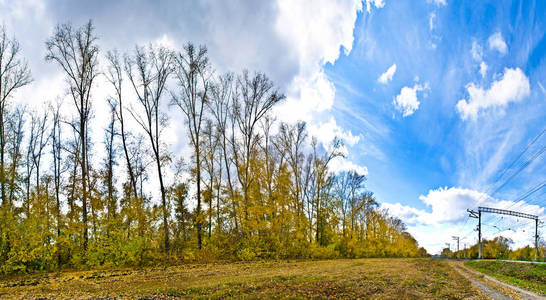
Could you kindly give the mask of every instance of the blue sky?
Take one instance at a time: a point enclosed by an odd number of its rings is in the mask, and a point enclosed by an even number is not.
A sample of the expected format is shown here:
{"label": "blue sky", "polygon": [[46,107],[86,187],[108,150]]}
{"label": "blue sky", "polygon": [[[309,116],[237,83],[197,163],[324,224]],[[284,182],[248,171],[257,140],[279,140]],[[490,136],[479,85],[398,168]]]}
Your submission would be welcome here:
{"label": "blue sky", "polygon": [[[135,44],[153,43],[179,48],[188,41],[208,46],[211,60],[219,73],[247,69],[265,72],[287,94],[287,101],[275,111],[279,120],[290,122],[306,120],[310,134],[327,144],[336,136],[343,138],[348,151],[347,157],[333,162],[332,169],[337,171],[354,169],[368,175],[367,185],[386,209],[403,220],[420,244],[432,252],[438,252],[453,234],[464,237],[463,243],[475,243],[474,220],[468,220],[465,210],[479,205],[514,209],[545,216],[546,201],[540,191],[518,203],[511,202],[545,180],[546,154],[538,157],[500,190],[492,192],[526,161],[546,145],[546,135],[540,137],[500,180],[496,180],[505,169],[546,126],[546,2],[542,1],[366,0],[318,0],[311,2],[287,0],[263,1],[185,1],[138,2],[123,0],[113,4],[105,0],[92,1],[38,0],[14,1],[0,0],[0,18],[9,31],[20,40],[23,54],[28,60],[35,80],[32,86],[18,95],[18,100],[40,110],[46,101],[56,98],[64,85],[62,74],[53,65],[44,63],[45,48],[43,44],[58,23],[82,24],[90,19],[94,20],[102,52],[118,47],[120,51],[132,50]],[[489,238],[501,234],[513,238],[516,247],[531,243],[531,235],[524,232],[526,226],[516,226],[519,221],[486,217],[485,237]],[[107,90],[99,88],[96,92],[94,138],[99,144],[108,118],[99,112],[106,107]],[[173,153],[183,156],[189,154],[181,123],[171,122],[167,132]],[[156,189],[150,189],[150,194],[157,199]],[[178,117],[170,112],[171,121]]]}
{"label": "blue sky", "polygon": [[[452,1],[444,4],[422,1],[391,1],[380,9],[359,13],[354,30],[354,44],[349,55],[341,55],[335,63],[326,65],[326,72],[335,84],[337,97],[333,112],[340,125],[363,137],[362,141],[351,150],[351,157],[367,166],[369,173],[368,186],[381,201],[393,204],[398,203],[428,212],[432,210],[419,197],[442,187],[468,189],[485,192],[504,169],[546,125],[545,61],[546,47],[546,2],[537,1],[480,1],[476,2]],[[506,68],[515,70],[520,69],[529,85],[529,90],[501,105],[493,105],[479,110],[476,119],[466,119],[456,106],[460,100],[470,98],[466,87],[471,83],[485,90],[490,89],[494,82],[502,79]],[[504,200],[511,200],[545,179],[544,160],[539,158],[530,167],[533,171],[523,172],[492,196]],[[405,116],[395,108],[393,101],[403,88],[417,85],[425,86],[417,95],[419,106],[411,115]],[[397,67],[391,79],[385,84],[377,81],[381,74],[389,69],[394,63]],[[482,75],[479,68],[484,62],[488,70]],[[499,37],[507,46],[495,46]],[[546,139],[541,138],[537,144],[546,145]],[[438,227],[451,226],[455,224],[446,222]],[[365,119],[373,125],[369,126],[360,119]],[[536,210],[530,208],[528,212],[538,214]],[[465,229],[472,229],[469,221]],[[506,81],[507,88],[514,88]]]}

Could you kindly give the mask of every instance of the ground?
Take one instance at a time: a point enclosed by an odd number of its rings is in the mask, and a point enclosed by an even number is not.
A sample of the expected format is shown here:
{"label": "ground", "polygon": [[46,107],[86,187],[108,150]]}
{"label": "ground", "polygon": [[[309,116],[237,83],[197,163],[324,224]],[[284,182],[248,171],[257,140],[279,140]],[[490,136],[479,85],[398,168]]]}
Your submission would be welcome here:
{"label": "ground", "polygon": [[163,268],[129,269],[124,270],[67,272],[8,277],[1,280],[0,287],[0,298],[35,298],[39,297],[74,298],[181,298],[223,298],[227,297],[278,298],[362,298],[385,299],[436,299],[441,298],[454,299],[473,298],[477,299],[484,298],[462,275],[452,269],[446,261],[431,259],[343,259],[339,260],[229,263],[180,265]]}

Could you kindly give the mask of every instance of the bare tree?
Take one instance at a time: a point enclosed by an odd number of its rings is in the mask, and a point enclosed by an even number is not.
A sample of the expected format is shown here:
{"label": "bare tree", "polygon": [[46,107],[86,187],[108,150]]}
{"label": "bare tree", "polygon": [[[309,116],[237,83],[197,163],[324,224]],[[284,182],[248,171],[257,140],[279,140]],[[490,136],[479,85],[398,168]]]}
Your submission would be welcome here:
{"label": "bare tree", "polygon": [[201,176],[202,158],[200,137],[206,104],[210,87],[207,52],[206,47],[201,46],[196,50],[193,44],[187,44],[184,48],[184,53],[179,53],[175,56],[176,66],[175,73],[178,83],[180,89],[179,93],[172,93],[172,103],[180,108],[185,116],[191,143],[193,147],[195,160],[194,171],[197,189],[197,195],[196,222],[198,242],[198,248],[201,249],[202,245],[202,237],[201,231],[202,227],[201,204]]}
{"label": "bare tree", "polygon": [[336,137],[332,142],[330,148],[325,152],[321,153],[321,146],[314,137],[312,142],[313,152],[313,166],[315,174],[315,185],[314,201],[316,217],[316,236],[315,238],[316,242],[322,245],[322,241],[323,235],[321,234],[324,222],[323,218],[324,202],[324,198],[328,196],[326,189],[330,188],[332,184],[332,178],[329,173],[328,165],[332,159],[344,156],[340,149],[342,145],[342,141]]}
{"label": "bare tree", "polygon": [[292,192],[295,199],[296,210],[298,217],[296,221],[299,226],[299,217],[303,215],[304,204],[303,197],[303,182],[302,184],[303,177],[301,173],[303,168],[303,161],[304,157],[303,152],[303,144],[307,138],[306,127],[306,122],[298,122],[296,125],[290,125],[283,122],[280,126],[280,130],[279,134],[281,146],[288,155],[288,161],[294,177]]}
{"label": "bare tree", "polygon": [[[51,152],[53,160],[53,178],[55,198],[55,212],[56,222],[57,240],[59,240],[61,233],[61,227],[62,223],[61,216],[61,207],[60,192],[62,181],[62,164],[61,166],[62,158],[61,154],[62,148],[62,134],[60,109],[61,105],[61,101],[58,101],[56,106],[50,106],[50,110],[52,114],[51,145]],[[61,265],[61,255],[59,252],[56,259],[59,266]]]}
{"label": "bare tree", "polygon": [[[220,140],[221,154],[219,158],[224,164],[224,168],[226,173],[227,187],[229,193],[231,205],[231,215],[233,219],[234,226],[237,231],[238,225],[236,209],[235,192],[232,180],[231,168],[232,160],[229,155],[228,120],[233,119],[230,118],[232,106],[232,98],[234,94],[234,77],[232,73],[227,73],[226,75],[220,76],[215,84],[211,86],[211,91],[209,99],[207,102],[208,109],[213,117],[216,129],[220,136]],[[219,185],[217,193],[217,201],[219,201],[220,188],[222,181],[222,168],[219,169]]]}
{"label": "bare tree", "polygon": [[7,135],[6,130],[7,122],[5,119],[8,115],[8,101],[16,90],[32,82],[30,70],[26,62],[20,58],[20,46],[16,38],[10,39],[7,35],[5,27],[1,26],[0,29],[0,183],[2,202],[2,206],[6,205],[7,198],[6,193],[6,187],[7,179],[5,175],[6,169],[6,164],[5,160],[6,152],[6,141]]}
{"label": "bare tree", "polygon": [[36,170],[36,192],[37,196],[40,195],[41,190],[40,177],[41,174],[40,171],[42,155],[43,151],[49,140],[50,136],[45,134],[48,130],[46,126],[47,124],[48,114],[46,109],[42,116],[36,116],[36,127],[32,126],[36,131],[33,135],[35,136],[32,157],[32,162]]}
{"label": "bare tree", "polygon": [[116,126],[116,102],[109,102],[111,113],[110,122],[106,129],[104,139],[105,139],[104,143],[106,152],[106,156],[104,160],[105,169],[103,176],[106,186],[107,197],[106,202],[108,219],[111,221],[115,218],[116,214],[117,206],[117,202],[115,194],[115,188],[114,167],[116,164],[116,146],[113,138],[117,135]]}
{"label": "bare tree", "polygon": [[126,130],[126,125],[124,117],[124,107],[122,93],[123,73],[118,51],[109,51],[107,54],[107,59],[109,63],[107,74],[107,80],[111,83],[115,90],[115,98],[111,98],[110,102],[114,103],[117,108],[115,111],[116,116],[119,122],[120,130],[119,134],[121,138],[122,146],[123,150],[131,187],[135,198],[137,197],[137,184],[133,164],[129,154],[128,143],[129,134]]}
{"label": "bare tree", "polygon": [[259,135],[257,129],[259,122],[271,109],[274,105],[283,100],[285,96],[275,89],[272,82],[262,73],[257,73],[250,77],[248,71],[244,71],[242,75],[238,77],[237,84],[237,97],[233,103],[234,109],[234,120],[242,136],[242,143],[237,143],[234,139],[232,142],[234,149],[234,158],[238,172],[238,178],[242,188],[245,219],[248,221],[249,189],[254,179],[250,177],[250,165],[257,148],[259,140]]}
{"label": "bare tree", "polygon": [[94,34],[94,28],[90,20],[87,24],[80,28],[74,30],[70,24],[57,25],[53,36],[46,43],[47,51],[46,60],[57,62],[66,74],[69,84],[69,91],[77,110],[78,118],[78,124],[72,127],[78,132],[80,139],[80,156],[82,192],[81,197],[83,214],[82,218],[83,224],[83,247],[85,252],[87,250],[88,240],[87,212],[88,192],[88,139],[87,134],[88,124],[91,114],[91,92],[94,81],[98,74],[98,54],[99,50],[96,44],[97,38]]}
{"label": "bare tree", "polygon": [[24,117],[26,113],[25,108],[18,107],[9,119],[8,126],[8,131],[10,132],[8,144],[10,160],[9,173],[9,180],[8,187],[9,193],[8,198],[8,202],[11,206],[16,196],[16,192],[21,191],[17,182],[21,178],[18,173],[18,169],[21,163],[23,153],[21,148],[24,135],[23,127],[25,123]]}
{"label": "bare tree", "polygon": [[138,102],[144,111],[144,116],[131,109],[130,112],[138,124],[142,127],[149,139],[151,144],[154,159],[156,164],[160,186],[163,216],[164,242],[165,253],[169,251],[169,233],[167,203],[162,167],[163,162],[165,158],[160,138],[161,132],[166,124],[166,117],[160,110],[162,93],[165,91],[167,81],[173,70],[172,65],[172,56],[170,51],[163,47],[154,49],[151,45],[147,52],[141,47],[136,46],[134,57],[127,56],[125,59],[125,69],[131,83],[136,93]]}
{"label": "bare tree", "polygon": [[[216,176],[217,174],[216,160],[216,156],[219,143],[219,137],[218,133],[214,128],[211,120],[207,118],[203,131],[203,136],[204,138],[202,147],[203,153],[202,157],[203,157],[204,164],[208,179],[208,183],[205,183],[206,189],[205,200],[208,200],[208,236],[210,240],[212,229],[212,225],[213,207],[212,202],[213,200],[215,187],[219,185],[220,176]],[[216,226],[219,226],[219,199],[217,199],[216,208],[217,223]]]}

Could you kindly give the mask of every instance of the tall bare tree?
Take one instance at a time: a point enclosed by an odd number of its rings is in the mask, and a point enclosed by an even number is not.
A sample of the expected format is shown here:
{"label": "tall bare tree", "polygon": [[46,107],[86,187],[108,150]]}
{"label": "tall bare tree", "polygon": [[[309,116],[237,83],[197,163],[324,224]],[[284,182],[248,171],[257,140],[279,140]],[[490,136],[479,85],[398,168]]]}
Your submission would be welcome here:
{"label": "tall bare tree", "polygon": [[114,139],[117,134],[116,127],[116,103],[111,101],[109,102],[110,108],[110,121],[108,126],[105,131],[104,142],[106,152],[106,156],[104,159],[104,166],[105,168],[103,177],[106,187],[106,202],[108,221],[109,223],[116,217],[117,203],[115,185],[114,168],[116,164],[116,145]]}
{"label": "tall bare tree", "polygon": [[[36,130],[37,131],[31,135],[35,136],[32,156],[32,162],[36,170],[36,192],[37,196],[40,195],[41,190],[40,177],[41,174],[40,171],[42,155],[44,149],[48,143],[50,136],[47,132],[48,132],[47,125],[48,113],[46,109],[41,117],[36,115],[35,119],[36,123],[36,127],[32,126],[32,130]],[[34,116],[33,119],[34,122]]]}
{"label": "tall bare tree", "polygon": [[166,125],[166,115],[161,113],[161,101],[162,95],[166,88],[167,81],[173,71],[172,53],[167,49],[163,47],[154,48],[150,46],[147,52],[144,48],[136,46],[134,56],[126,56],[125,61],[125,66],[126,72],[137,96],[137,100],[144,112],[144,116],[133,109],[130,112],[138,124],[142,127],[149,139],[152,149],[152,153],[156,164],[160,187],[163,217],[164,243],[164,249],[167,253],[169,249],[169,236],[168,215],[166,192],[162,167],[163,163],[166,158],[160,137],[162,130]]}
{"label": "tall bare tree", "polygon": [[22,162],[23,155],[22,150],[22,143],[24,135],[24,131],[23,127],[25,123],[25,116],[26,112],[25,108],[18,107],[13,113],[11,118],[9,118],[8,129],[11,134],[8,142],[9,146],[10,165],[9,166],[8,201],[11,207],[16,196],[16,192],[20,191],[18,184],[20,177],[18,170]]}
{"label": "tall bare tree", "polygon": [[244,213],[245,220],[248,220],[249,192],[250,187],[254,179],[250,176],[251,164],[258,146],[259,138],[258,130],[259,122],[274,106],[286,97],[278,91],[270,80],[263,73],[257,73],[252,76],[249,75],[248,71],[244,71],[242,75],[238,77],[237,84],[237,98],[233,101],[234,111],[234,120],[242,136],[242,142],[238,143],[233,140],[234,150],[234,158],[238,172],[238,178],[242,188],[243,196]]}
{"label": "tall bare tree", "polygon": [[[62,163],[62,158],[61,154],[62,148],[62,138],[61,117],[60,110],[62,101],[58,101],[55,106],[50,106],[50,110],[52,115],[51,144],[51,149],[53,168],[53,179],[55,199],[55,208],[56,226],[57,240],[59,240],[61,233],[62,220],[61,217],[61,202],[60,195],[62,180],[62,175],[63,171],[61,161]],[[57,253],[57,264],[61,266],[61,254]]]}
{"label": "tall bare tree", "polygon": [[115,97],[111,98],[110,101],[115,104],[117,108],[115,112],[120,128],[119,135],[120,135],[128,174],[133,194],[136,199],[137,196],[137,185],[134,168],[129,152],[129,134],[126,128],[126,122],[124,116],[124,112],[125,108],[123,102],[122,92],[123,74],[122,68],[119,55],[117,51],[109,51],[106,56],[109,63],[106,75],[109,82],[111,83],[115,90]]}
{"label": "tall bare tree", "polygon": [[191,144],[193,148],[195,163],[193,170],[196,182],[197,194],[196,222],[198,243],[198,248],[201,249],[202,245],[202,241],[201,188],[201,177],[202,159],[200,135],[204,118],[205,107],[209,97],[210,83],[209,66],[206,47],[201,46],[197,50],[194,45],[190,43],[184,47],[184,52],[179,53],[175,56],[176,68],[175,74],[178,81],[179,89],[178,93],[172,93],[172,103],[176,105],[181,109],[185,116]]}
{"label": "tall bare tree", "polygon": [[53,36],[46,43],[47,53],[45,57],[47,61],[53,61],[57,63],[65,73],[69,86],[69,91],[77,110],[77,123],[73,127],[78,133],[80,137],[80,159],[82,191],[81,196],[83,215],[82,214],[83,230],[83,250],[87,251],[88,239],[87,210],[88,194],[88,138],[87,133],[89,120],[91,116],[91,93],[94,82],[98,74],[98,55],[99,51],[93,25],[91,21],[76,30],[69,24],[58,25]]}
{"label": "tall bare tree", "polygon": [[20,46],[18,42],[14,37],[10,39],[7,35],[5,27],[1,25],[0,30],[0,185],[2,201],[2,206],[6,205],[7,198],[6,189],[6,184],[8,180],[6,177],[6,141],[7,135],[6,131],[8,111],[8,102],[16,90],[32,82],[30,70],[26,62],[20,58]]}
{"label": "tall bare tree", "polygon": [[[219,77],[215,84],[211,86],[211,91],[209,99],[207,102],[208,109],[214,120],[216,129],[219,133],[221,152],[219,158],[224,164],[224,168],[226,175],[228,193],[229,193],[231,205],[231,211],[230,213],[233,220],[234,227],[237,231],[238,227],[235,196],[235,191],[233,183],[231,170],[232,162],[231,156],[229,154],[229,144],[228,121],[233,118],[230,118],[232,107],[232,102],[234,94],[234,76],[232,73],[228,73]],[[219,176],[219,181],[221,185],[222,171],[220,167]],[[220,191],[218,190],[217,200],[219,201],[219,195]]]}

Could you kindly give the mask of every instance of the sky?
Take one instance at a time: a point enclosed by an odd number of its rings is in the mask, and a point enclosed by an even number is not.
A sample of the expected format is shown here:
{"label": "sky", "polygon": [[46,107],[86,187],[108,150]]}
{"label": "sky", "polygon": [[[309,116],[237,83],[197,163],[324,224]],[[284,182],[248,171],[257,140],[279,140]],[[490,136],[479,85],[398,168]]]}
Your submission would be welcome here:
{"label": "sky", "polygon": [[[431,253],[437,253],[457,236],[461,238],[461,247],[477,241],[476,220],[468,218],[467,209],[477,210],[481,206],[509,209],[546,217],[546,187],[524,197],[527,193],[545,182],[546,154],[542,154],[546,143],[546,95],[546,2],[542,1],[369,0],[263,1],[137,1],[0,0],[0,20],[9,32],[18,39],[33,74],[34,83],[16,95],[16,101],[38,110],[61,95],[66,86],[61,72],[55,65],[45,62],[45,42],[60,22],[79,26],[92,19],[95,25],[102,54],[109,50],[131,51],[136,45],[159,44],[179,49],[186,43],[205,44],[218,75],[228,71],[240,72],[244,69],[266,73],[287,96],[286,101],[275,109],[276,118],[287,122],[306,121],[310,133],[326,144],[338,136],[344,141],[348,156],[332,161],[333,171],[354,170],[367,175],[367,188],[374,192],[382,207],[405,222],[410,233]],[[484,218],[484,238],[503,235],[513,239],[515,247],[531,244],[534,232],[528,220],[486,214]],[[108,119],[105,100],[111,91],[103,87],[95,92],[95,125],[92,134],[94,141],[101,142]],[[171,152],[183,156],[189,154],[185,135],[175,134],[184,128],[171,111],[168,133]]]}

